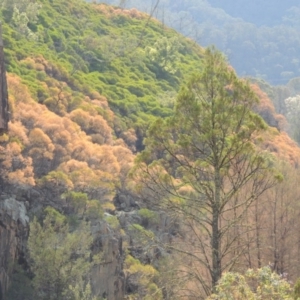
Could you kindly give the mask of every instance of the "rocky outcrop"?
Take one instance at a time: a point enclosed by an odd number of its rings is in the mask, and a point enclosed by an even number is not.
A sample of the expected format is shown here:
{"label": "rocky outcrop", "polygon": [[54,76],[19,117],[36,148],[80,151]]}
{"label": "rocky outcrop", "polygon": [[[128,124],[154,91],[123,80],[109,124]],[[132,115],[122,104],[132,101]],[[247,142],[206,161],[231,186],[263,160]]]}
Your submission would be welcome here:
{"label": "rocky outcrop", "polygon": [[7,83],[5,67],[4,63],[4,59],[3,44],[2,36],[1,23],[0,26],[0,135],[8,131],[9,112],[8,111],[8,96]]}
{"label": "rocky outcrop", "polygon": [[117,210],[128,212],[139,209],[140,207],[138,203],[138,199],[133,195],[127,192],[127,194],[124,190],[124,193],[118,193],[115,198],[114,201],[114,205],[116,206]]}
{"label": "rocky outcrop", "polygon": [[21,202],[17,201],[14,197],[10,197],[7,195],[0,195],[0,300],[2,299],[9,286],[12,267],[14,263],[18,262],[23,255],[25,248],[25,242],[28,236],[29,226],[28,228],[29,220],[25,205]]}
{"label": "rocky outcrop", "polygon": [[109,300],[120,300],[125,298],[125,277],[122,268],[123,264],[122,241],[122,237],[120,236],[111,229],[107,223],[103,222],[98,222],[92,226],[92,233],[94,237],[93,252],[96,253],[102,252],[101,263],[95,266],[92,271],[91,278],[91,282],[93,294]]}
{"label": "rocky outcrop", "polygon": [[[102,253],[100,263],[94,266],[90,276],[93,294],[109,300],[120,300],[125,298],[125,279],[123,271],[123,267],[122,238],[118,232],[114,232],[105,221],[95,221],[92,225],[92,233],[94,238],[93,249],[93,254]],[[26,264],[25,250],[29,232],[29,219],[27,215],[26,207],[23,202],[17,201],[15,197],[4,194],[0,194],[0,300],[4,299],[4,296],[9,287],[11,280],[12,267],[16,263],[23,263],[22,258]]]}

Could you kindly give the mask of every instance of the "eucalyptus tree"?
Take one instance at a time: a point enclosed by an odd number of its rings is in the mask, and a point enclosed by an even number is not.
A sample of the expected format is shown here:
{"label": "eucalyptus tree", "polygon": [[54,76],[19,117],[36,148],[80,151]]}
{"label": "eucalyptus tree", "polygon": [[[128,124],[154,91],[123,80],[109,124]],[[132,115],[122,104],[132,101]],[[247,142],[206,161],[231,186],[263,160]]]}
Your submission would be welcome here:
{"label": "eucalyptus tree", "polygon": [[145,149],[138,157],[132,174],[142,195],[147,199],[150,207],[155,207],[175,216],[181,225],[183,238],[177,238],[168,247],[185,255],[189,266],[180,268],[181,276],[185,273],[188,277],[189,287],[193,278],[199,281],[194,286],[201,286],[202,291],[209,295],[221,277],[222,271],[232,269],[243,253],[243,245],[238,242],[247,229],[241,222],[248,209],[266,190],[274,185],[279,178],[272,166],[272,158],[263,151],[259,151],[260,134],[268,128],[263,120],[252,110],[259,101],[247,82],[238,78],[221,53],[212,48],[208,48],[203,55],[203,67],[199,74],[194,75],[186,86],[181,89],[177,98],[174,115],[166,120],[158,119],[150,128],[145,143]]}

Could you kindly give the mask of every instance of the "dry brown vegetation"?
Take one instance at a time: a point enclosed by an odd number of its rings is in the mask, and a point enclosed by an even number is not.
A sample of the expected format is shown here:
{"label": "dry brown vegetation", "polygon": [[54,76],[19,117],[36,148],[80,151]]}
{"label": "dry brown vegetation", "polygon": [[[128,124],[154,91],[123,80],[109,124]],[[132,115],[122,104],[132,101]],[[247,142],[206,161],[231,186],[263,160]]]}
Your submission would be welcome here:
{"label": "dry brown vegetation", "polygon": [[[205,128],[206,114],[212,106],[213,116],[217,115],[214,105],[207,104],[204,96],[208,85],[214,91],[208,84],[197,91],[198,85],[189,85],[199,93],[192,96],[187,92],[179,95],[177,99],[176,113],[173,122],[159,120],[151,129],[146,144],[146,150],[138,157],[135,178],[140,185],[142,195],[149,206],[164,211],[179,222],[175,237],[167,242],[165,246],[174,255],[175,265],[170,264],[171,270],[162,269],[163,276],[162,283],[168,289],[169,299],[203,299],[210,294],[217,281],[221,278],[222,272],[231,271],[243,272],[249,268],[261,268],[268,265],[279,274],[288,273],[288,279],[295,280],[300,276],[298,269],[300,248],[298,228],[299,210],[299,192],[298,187],[293,188],[299,180],[299,167],[300,149],[283,130],[285,121],[284,117],[277,114],[271,101],[257,86],[250,87],[261,101],[257,105],[254,98],[255,111],[260,114],[270,126],[259,132],[254,132],[250,142],[256,144],[260,157],[259,162],[265,159],[265,164],[254,169],[249,153],[232,157],[231,147],[229,168],[219,182],[216,175],[209,177],[217,167],[207,159],[209,151],[204,154],[198,149],[210,149],[215,158],[218,147],[211,149],[218,137],[214,136],[213,141],[207,146],[206,141],[209,140],[211,127]],[[214,241],[214,231],[216,227],[220,230],[216,236],[220,244],[211,251]],[[199,94],[201,100],[199,105],[190,106]],[[186,133],[186,119],[193,124]],[[254,126],[259,126],[261,120],[257,115]],[[247,179],[241,187],[234,180],[243,180]],[[221,269],[219,278],[214,282],[214,276]],[[249,171],[256,173],[253,177],[243,173]],[[225,196],[220,200],[215,200],[222,192]],[[250,93],[242,99],[247,99],[254,94]],[[172,286],[169,282],[177,282],[178,286]],[[220,106],[227,102],[224,96]],[[227,120],[224,119],[222,124],[224,129]],[[208,106],[200,106],[203,100]],[[201,79],[203,83],[209,75]],[[193,149],[190,155],[188,146]],[[177,112],[183,107],[188,109]],[[227,90],[232,85],[225,85]],[[186,185],[191,189],[181,188]],[[221,185],[221,192],[216,193]],[[219,264],[212,265],[216,260]],[[197,111],[195,115],[190,112]],[[222,110],[227,112],[229,108]],[[248,159],[242,160],[248,155]],[[172,294],[176,289],[176,295]]]}
{"label": "dry brown vegetation", "polygon": [[[12,118],[9,127],[9,135],[1,137],[0,152],[0,175],[8,184],[7,188],[13,188],[17,185],[25,189],[36,187],[57,204],[70,212],[85,213],[91,216],[97,209],[110,211],[114,210],[113,200],[118,190],[125,188],[134,188],[136,182],[130,181],[127,176],[133,164],[135,148],[137,137],[133,128],[120,130],[118,139],[113,128],[117,126],[116,116],[109,107],[106,98],[97,92],[93,92],[78,99],[68,84],[63,79],[63,73],[41,56],[36,58],[28,58],[22,61],[26,66],[55,77],[49,78],[42,85],[47,96],[42,103],[38,103],[27,88],[16,75],[8,74],[8,80]],[[257,111],[271,127],[264,133],[262,146],[264,150],[274,153],[283,163],[277,163],[284,176],[284,181],[269,190],[249,207],[239,226],[232,226],[228,233],[228,240],[233,241],[223,263],[235,261],[230,268],[240,271],[270,264],[277,273],[289,273],[289,278],[293,280],[300,276],[298,267],[300,263],[299,206],[299,168],[300,150],[296,143],[283,131],[286,122],[283,116],[277,114],[271,101],[256,85],[251,86],[260,100]],[[196,275],[202,278],[209,277],[206,271],[200,266],[199,261],[205,258],[198,239],[203,235],[192,219],[188,226],[183,226],[168,246],[171,250],[175,247],[181,246],[182,253],[173,255],[178,265],[169,265],[171,270],[162,271],[161,286],[173,289],[183,299],[189,295],[199,295]],[[222,222],[230,224],[232,209],[228,207],[231,213],[223,216]],[[192,252],[199,259],[198,263],[190,257],[185,256],[184,251]],[[80,200],[74,198],[72,192],[87,195]],[[182,289],[178,282],[186,284],[186,290]],[[183,188],[180,193],[191,193]],[[222,247],[228,247],[226,239]],[[178,273],[182,278],[177,282]],[[244,197],[249,192],[246,187]],[[204,241],[209,246],[210,240]]]}
{"label": "dry brown vegetation", "polygon": [[96,10],[104,14],[109,17],[124,16],[129,17],[135,19],[139,19],[139,20],[143,19],[147,19],[149,16],[145,13],[141,12],[134,8],[130,9],[124,9],[116,7],[105,5],[107,4],[95,4],[94,7]]}
{"label": "dry brown vegetation", "polygon": [[251,85],[252,89],[258,97],[259,99],[259,103],[256,109],[257,113],[259,113],[264,119],[268,124],[270,126],[278,128],[280,130],[285,130],[287,126],[287,122],[284,116],[276,113],[274,105],[265,92],[264,92],[260,89],[258,85],[254,84]]}
{"label": "dry brown vegetation", "polygon": [[[113,130],[109,125],[115,116],[110,110],[105,99],[96,93],[92,102],[88,97],[82,101],[82,106],[70,112],[63,110],[63,114],[52,112],[45,104],[40,104],[33,100],[29,92],[17,76],[8,74],[11,107],[13,107],[13,118],[9,125],[9,135],[2,138],[1,149],[1,174],[11,184],[21,183],[25,186],[32,186],[36,185],[43,189],[52,190],[57,198],[53,200],[60,201],[61,194],[72,191],[86,193],[89,199],[97,199],[103,203],[112,201],[117,187],[121,179],[124,182],[127,173],[132,165],[134,156],[125,143],[115,138]],[[107,119],[97,113],[97,109],[100,105],[106,112]]]}
{"label": "dry brown vegetation", "polygon": [[300,154],[300,149],[297,144],[285,131],[287,128],[287,122],[284,116],[280,114],[277,114],[273,104],[267,95],[257,85],[253,84],[251,86],[253,90],[259,99],[259,103],[256,108],[257,113],[259,113],[270,127],[268,129],[262,136],[263,141],[262,148],[274,154],[278,158],[283,161],[290,163],[292,166],[297,167],[299,166]]}

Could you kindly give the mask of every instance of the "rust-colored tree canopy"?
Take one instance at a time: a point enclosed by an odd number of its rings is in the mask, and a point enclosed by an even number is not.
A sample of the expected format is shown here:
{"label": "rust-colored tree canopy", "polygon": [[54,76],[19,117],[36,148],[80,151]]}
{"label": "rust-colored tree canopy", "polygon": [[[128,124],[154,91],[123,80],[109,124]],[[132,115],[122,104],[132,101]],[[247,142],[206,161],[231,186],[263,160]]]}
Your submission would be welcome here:
{"label": "rust-colored tree canopy", "polygon": [[7,84],[5,67],[4,62],[3,42],[2,38],[2,34],[1,25],[0,27],[0,135],[8,131],[8,123],[9,119],[8,106],[8,97]]}

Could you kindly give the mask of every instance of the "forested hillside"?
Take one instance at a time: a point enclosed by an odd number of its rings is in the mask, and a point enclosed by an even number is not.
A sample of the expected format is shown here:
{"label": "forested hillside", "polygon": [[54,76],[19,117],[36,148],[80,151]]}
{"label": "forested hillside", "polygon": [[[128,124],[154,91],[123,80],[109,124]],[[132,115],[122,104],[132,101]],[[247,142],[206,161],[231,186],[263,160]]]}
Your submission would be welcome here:
{"label": "forested hillside", "polygon": [[105,2],[130,8],[135,7],[149,13],[155,6],[155,16],[164,23],[195,40],[202,46],[215,45],[227,55],[232,65],[241,76],[252,76],[262,78],[275,85],[284,84],[292,78],[300,76],[298,54],[300,50],[299,19],[299,4],[295,1],[237,1],[205,1],[192,0],[180,1],[157,1],[147,0],[143,1],[129,0],[125,1],[113,0],[106,0]]}
{"label": "forested hillside", "polygon": [[[250,83],[238,77],[222,53],[214,48],[205,49],[149,15],[137,10],[78,0],[4,0],[0,3],[9,99],[9,131],[0,137],[0,300],[23,300],[176,299],[217,299],[222,290],[241,299],[271,299],[275,294],[290,300],[296,294],[300,260],[299,213],[299,177],[300,149],[286,132],[290,115],[280,108],[283,97],[275,88],[257,79]],[[227,271],[236,272],[241,281],[256,278],[257,291],[241,288],[238,284],[226,285],[233,277]],[[265,274],[266,281],[259,280],[261,272]],[[291,80],[290,87],[298,85]]]}
{"label": "forested hillside", "polygon": [[[193,44],[179,36],[173,37],[174,31],[166,30],[157,22],[153,22],[148,26],[149,20],[147,16],[135,10],[128,12],[107,7],[103,5],[96,6],[80,4],[76,8],[73,2],[69,3],[62,18],[60,14],[64,4],[54,1],[50,7],[46,9],[47,3],[41,6],[40,10],[37,5],[29,17],[29,23],[21,18],[23,11],[19,11],[13,15],[5,14],[6,21],[13,24],[17,30],[13,33],[6,22],[3,27],[6,59],[9,71],[21,76],[23,82],[27,84],[34,98],[58,114],[62,114],[66,111],[78,107],[81,103],[79,94],[83,92],[93,98],[88,92],[96,90],[102,95],[108,98],[111,106],[117,114],[121,114],[123,118],[119,125],[122,129],[136,126],[142,130],[143,126],[152,115],[167,116],[170,112],[169,107],[156,98],[164,98],[164,94],[171,94],[179,89],[180,81],[199,66],[198,58],[200,54],[199,50],[192,51]],[[72,95],[76,96],[72,107],[66,107],[60,96],[67,97]],[[65,86],[48,82],[46,75],[53,75],[54,79],[65,82]],[[58,105],[49,102],[49,97],[56,93]],[[45,67],[46,76],[35,64],[50,64]],[[160,61],[155,61],[155,55],[160,57]],[[65,27],[61,32],[57,29],[61,27]],[[11,49],[19,48],[17,53]],[[51,87],[51,93],[45,88]],[[29,52],[31,59],[27,59]],[[62,94],[70,92],[68,96]],[[99,19],[99,15],[104,17]],[[67,90],[71,88],[73,92]]]}
{"label": "forested hillside", "polygon": [[289,134],[298,144],[300,143],[299,126],[300,99],[299,96],[300,90],[299,88],[300,78],[298,77],[292,79],[285,85],[272,86],[266,82],[262,80],[258,79],[251,79],[251,81],[259,86],[268,96],[271,100],[274,105],[276,112],[277,112],[285,116],[287,122],[284,127]]}

